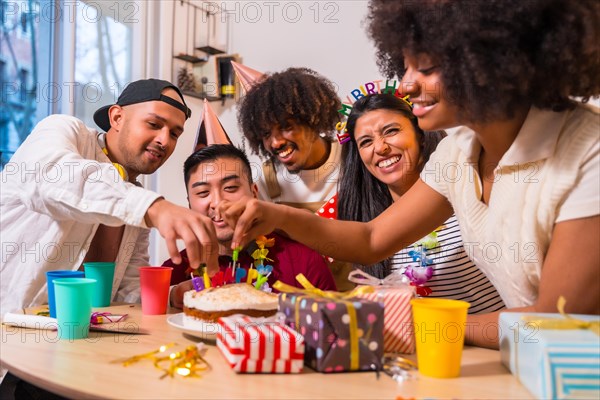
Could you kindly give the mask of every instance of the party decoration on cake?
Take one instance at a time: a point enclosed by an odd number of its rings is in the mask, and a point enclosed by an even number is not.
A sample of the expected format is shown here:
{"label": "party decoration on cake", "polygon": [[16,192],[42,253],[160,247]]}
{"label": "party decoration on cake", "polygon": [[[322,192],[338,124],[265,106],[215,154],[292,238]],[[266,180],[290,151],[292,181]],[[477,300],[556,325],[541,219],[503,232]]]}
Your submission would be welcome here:
{"label": "party decoration on cake", "polygon": [[279,308],[285,315],[287,324],[305,337],[305,364],[320,372],[334,372],[368,370],[380,370],[383,353],[383,307],[379,303],[356,298],[359,294],[372,292],[373,288],[369,286],[362,286],[347,292],[322,291],[314,286],[300,273],[296,278],[305,289],[296,288],[278,281],[272,286],[281,292],[279,299]]}
{"label": "party decoration on cake", "polygon": [[304,337],[285,325],[268,319],[260,318],[252,318],[240,315],[220,318],[218,322],[221,328],[217,334],[217,346],[234,371],[240,373],[298,373],[302,371],[304,360]]}
{"label": "party decoration on cake", "polygon": [[248,92],[256,82],[260,80],[264,75],[264,74],[240,63],[234,61],[230,61],[237,77],[244,89],[244,91]]}
{"label": "party decoration on cake", "polygon": [[275,315],[278,303],[276,295],[257,290],[252,286],[245,283],[238,283],[209,288],[201,291],[190,290],[184,293],[183,301],[184,325],[186,325],[186,320],[189,318],[206,322],[216,322],[218,318],[236,314],[243,314],[255,317],[265,317]]}
{"label": "party decoration on cake", "polygon": [[213,144],[232,144],[231,140],[225,131],[220,121],[207,100],[204,99],[203,115],[197,132],[197,135],[194,147],[194,151],[196,151]]}
{"label": "party decoration on cake", "polygon": [[151,361],[156,368],[164,372],[160,379],[170,376],[172,379],[176,375],[184,377],[201,377],[200,372],[211,370],[210,364],[205,360],[204,356],[207,350],[203,343],[187,346],[184,350],[167,353],[167,349],[176,346],[176,343],[171,343],[161,346],[155,350],[137,355],[124,359],[113,360],[111,363],[122,363],[125,368],[140,361],[146,359]]}
{"label": "party decoration on cake", "polygon": [[[270,261],[274,261],[267,257],[269,250],[264,247],[273,247],[275,243],[275,239],[260,235],[256,240],[258,247],[251,255],[254,260],[254,264],[256,268],[256,277],[255,288],[260,290],[265,283],[273,270],[273,266],[264,264],[265,260]],[[249,272],[249,280],[250,278],[250,270]]]}

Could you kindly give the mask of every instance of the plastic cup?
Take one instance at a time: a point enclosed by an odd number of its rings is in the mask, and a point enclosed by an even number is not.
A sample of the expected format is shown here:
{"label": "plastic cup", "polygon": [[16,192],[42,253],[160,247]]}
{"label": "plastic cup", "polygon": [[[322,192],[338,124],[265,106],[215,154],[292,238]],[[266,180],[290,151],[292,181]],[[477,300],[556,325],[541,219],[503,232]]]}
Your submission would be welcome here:
{"label": "plastic cup", "polygon": [[460,373],[462,352],[464,341],[467,312],[470,305],[468,302],[448,299],[424,298],[411,300],[414,325],[418,366],[420,374],[430,377],[439,378],[451,378],[458,377]]}
{"label": "plastic cup", "polygon": [[167,309],[172,268],[170,267],[150,267],[139,267],[140,277],[142,311],[144,315],[154,315],[165,314]]}
{"label": "plastic cup", "polygon": [[84,278],[84,271],[60,270],[56,270],[54,271],[46,271],[47,283],[48,302],[49,308],[49,314],[51,318],[56,318],[56,310],[55,293],[53,281],[57,278]]}
{"label": "plastic cup", "polygon": [[93,292],[92,303],[92,307],[109,307],[111,301],[115,266],[115,262],[87,262],[83,264],[86,278],[95,279],[97,282]]}
{"label": "plastic cup", "polygon": [[57,313],[58,333],[59,338],[65,340],[72,340],[86,338],[88,337],[92,307],[92,297],[96,280],[85,278],[58,278],[53,281],[55,288],[55,293]]}

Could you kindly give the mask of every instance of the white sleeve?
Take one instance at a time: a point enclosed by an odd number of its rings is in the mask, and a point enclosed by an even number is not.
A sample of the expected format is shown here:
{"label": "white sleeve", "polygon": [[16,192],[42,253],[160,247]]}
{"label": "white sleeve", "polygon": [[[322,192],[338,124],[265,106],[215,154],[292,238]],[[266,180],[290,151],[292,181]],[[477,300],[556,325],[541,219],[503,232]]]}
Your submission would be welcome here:
{"label": "white sleeve", "polygon": [[455,143],[452,137],[449,136],[440,141],[440,142],[421,172],[420,175],[421,180],[437,192],[449,199],[448,180],[444,178],[449,168],[446,168],[451,164],[450,155],[452,151],[452,147]]}
{"label": "white sleeve", "polygon": [[574,219],[596,216],[600,214],[600,142],[596,140],[594,144],[584,156],[578,177],[576,182],[565,201],[560,207],[556,223]]}
{"label": "white sleeve", "polygon": [[124,250],[128,252],[132,250],[132,253],[126,268],[123,278],[120,283],[116,296],[115,301],[130,303],[140,303],[140,293],[139,272],[138,267],[150,265],[148,249],[149,247],[149,229],[140,228],[140,233],[137,242],[131,247]]}
{"label": "white sleeve", "polygon": [[83,147],[83,132],[88,130],[79,119],[58,115],[49,117],[40,122],[15,154],[3,172],[2,181],[12,196],[16,196],[29,210],[48,215],[57,220],[75,220],[85,223],[100,223],[111,226],[126,224],[136,226],[145,227],[144,217],[148,208],[161,195],[136,186],[121,179],[111,163],[101,162],[83,157],[79,147]]}

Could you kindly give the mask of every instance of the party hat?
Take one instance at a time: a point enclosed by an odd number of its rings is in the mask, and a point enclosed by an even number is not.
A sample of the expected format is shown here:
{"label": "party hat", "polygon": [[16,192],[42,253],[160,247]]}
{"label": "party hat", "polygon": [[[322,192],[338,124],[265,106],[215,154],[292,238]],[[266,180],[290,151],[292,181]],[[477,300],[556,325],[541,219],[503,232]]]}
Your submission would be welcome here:
{"label": "party hat", "polygon": [[238,78],[243,87],[246,92],[250,90],[253,85],[264,76],[264,74],[251,68],[231,60],[231,63]]}
{"label": "party hat", "polygon": [[202,119],[198,131],[194,152],[212,144],[232,144],[232,142],[228,136],[218,118],[210,106],[209,102],[204,98],[204,107]]}

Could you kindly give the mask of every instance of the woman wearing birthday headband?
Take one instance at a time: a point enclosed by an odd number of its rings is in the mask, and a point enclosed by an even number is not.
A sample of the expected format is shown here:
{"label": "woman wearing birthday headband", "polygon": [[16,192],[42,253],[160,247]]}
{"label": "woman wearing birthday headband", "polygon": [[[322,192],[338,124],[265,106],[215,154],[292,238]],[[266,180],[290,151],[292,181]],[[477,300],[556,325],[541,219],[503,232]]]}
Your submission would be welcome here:
{"label": "woman wearing birthday headband", "polygon": [[[359,99],[353,105],[345,128],[352,139],[343,145],[341,171],[338,194],[338,219],[366,222],[373,220],[417,182],[421,171],[440,141],[446,136],[443,131],[423,132],[419,127],[408,101],[392,94],[373,94]],[[404,275],[404,280],[417,287],[417,293],[423,296],[449,298],[467,301],[471,304],[469,314],[497,311],[505,307],[497,291],[486,276],[469,258],[464,248],[457,221],[453,215],[434,231],[411,246],[401,250],[393,256],[370,266],[360,268],[368,273],[382,279],[391,273]]]}
{"label": "woman wearing birthday headband", "polygon": [[[490,279],[511,311],[555,312],[558,296],[565,296],[569,313],[600,314],[600,269],[600,209],[600,146],[598,135],[600,110],[572,99],[572,95],[587,98],[600,95],[600,48],[596,40],[600,23],[600,4],[596,1],[543,0],[461,1],[397,1],[371,0],[369,17],[370,33],[378,48],[380,64],[388,73],[402,76],[402,92],[411,96],[420,127],[425,131],[462,126],[441,142],[412,188],[377,218],[367,223],[328,220],[283,206],[260,202],[222,204],[221,213],[232,224],[236,223],[233,245],[277,228],[301,242],[318,247],[315,243],[327,244],[328,255],[369,265],[389,256],[426,235],[455,213],[459,222],[463,239],[471,248],[469,255]],[[498,323],[498,312],[469,316],[466,343],[497,348],[497,336],[486,334],[486,328]]]}

